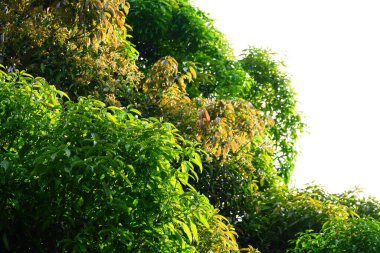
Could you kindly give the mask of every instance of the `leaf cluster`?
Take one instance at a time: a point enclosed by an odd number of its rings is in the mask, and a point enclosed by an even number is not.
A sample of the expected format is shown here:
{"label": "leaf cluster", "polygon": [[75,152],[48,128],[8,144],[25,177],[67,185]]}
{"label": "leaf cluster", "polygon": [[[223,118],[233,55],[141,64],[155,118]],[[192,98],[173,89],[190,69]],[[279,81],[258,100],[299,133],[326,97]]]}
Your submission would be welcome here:
{"label": "leaf cluster", "polygon": [[163,56],[170,56],[178,60],[181,72],[188,72],[192,67],[198,75],[196,79],[186,84],[186,89],[189,97],[194,98],[199,96],[208,98],[215,97],[230,99],[240,98],[252,103],[254,108],[263,112],[266,117],[270,117],[274,122],[266,131],[267,137],[273,141],[273,149],[274,165],[278,172],[278,174],[288,183],[295,164],[297,152],[296,147],[297,138],[305,127],[300,114],[296,109],[296,95],[292,88],[289,76],[283,70],[284,64],[269,50],[252,47],[246,50],[239,61],[235,59],[232,51],[222,33],[216,29],[211,18],[206,14],[190,4],[188,0],[162,0],[158,1],[146,0],[131,0],[131,11],[127,18],[128,22],[132,27],[132,40],[139,52],[139,64],[144,72],[148,73],[151,66]]}
{"label": "leaf cluster", "polygon": [[270,50],[251,47],[244,51],[242,57],[239,61],[242,67],[250,76],[254,80],[246,86],[242,97],[252,103],[254,107],[273,119],[274,123],[267,131],[268,136],[275,142],[275,165],[281,177],[283,177],[285,182],[289,182],[295,163],[297,153],[296,144],[298,137],[303,130],[305,126],[296,107],[297,102],[295,98],[296,94],[292,88],[290,78],[284,71],[285,64]]}
{"label": "leaf cluster", "polygon": [[139,64],[143,69],[149,70],[151,65],[164,56],[170,56],[177,59],[186,73],[190,65],[197,71],[198,78],[186,88],[191,98],[201,95],[204,97],[216,96],[227,97],[232,97],[238,94],[241,89],[246,76],[239,65],[234,61],[233,52],[223,34],[215,28],[213,21],[209,16],[197,8],[191,5],[190,0],[130,0],[131,10],[127,18],[127,22],[132,26],[132,41],[139,52],[140,59]]}
{"label": "leaf cluster", "polygon": [[333,253],[338,252],[348,252],[357,253],[365,252],[372,253],[379,252],[380,248],[380,222],[371,218],[350,218],[348,219],[338,219],[325,224],[320,232],[315,232],[311,230],[299,234],[297,239],[294,240],[295,248],[287,251],[288,252],[314,252],[318,253],[331,252]]}
{"label": "leaf cluster", "polygon": [[50,83],[65,91],[73,98],[83,95],[92,95],[109,103],[118,104],[118,91],[127,84],[132,85],[140,80],[142,76],[134,62],[136,57],[136,51],[130,42],[126,40],[128,27],[125,22],[125,16],[129,10],[129,5],[124,0],[106,1],[97,0],[65,1],[58,1],[34,0],[32,1],[2,1],[0,8],[2,12],[0,19],[2,38],[0,44],[1,64],[5,65],[9,71],[16,69],[23,69],[32,74],[45,77]]}
{"label": "leaf cluster", "polygon": [[[297,240],[299,234],[310,230],[323,234],[323,227],[333,223],[337,220],[356,219],[360,217],[373,219],[377,219],[380,212],[380,203],[372,198],[364,198],[359,196],[359,191],[355,189],[339,194],[332,194],[325,191],[321,186],[315,185],[310,185],[303,189],[298,189],[286,186],[269,188],[263,191],[256,192],[256,194],[251,200],[248,207],[246,208],[247,212],[243,217],[240,223],[234,224],[239,234],[239,243],[243,245],[254,242],[257,247],[263,252],[284,252],[295,247],[291,242]],[[305,252],[308,248],[303,248],[303,250],[295,252]],[[324,251],[310,251],[313,252],[326,252]],[[306,241],[306,236],[301,241]],[[342,252],[337,248],[338,252]]]}

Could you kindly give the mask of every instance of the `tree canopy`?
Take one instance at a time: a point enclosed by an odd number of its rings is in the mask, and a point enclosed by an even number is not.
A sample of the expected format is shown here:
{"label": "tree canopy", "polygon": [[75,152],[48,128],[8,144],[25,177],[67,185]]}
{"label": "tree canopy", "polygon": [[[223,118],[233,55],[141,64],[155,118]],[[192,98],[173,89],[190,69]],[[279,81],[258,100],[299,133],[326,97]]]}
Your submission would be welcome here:
{"label": "tree canopy", "polygon": [[156,61],[163,56],[171,56],[178,60],[183,69],[187,69],[191,66],[196,69],[198,78],[186,88],[191,97],[201,95],[204,97],[216,96],[225,97],[232,97],[238,95],[242,88],[246,77],[245,73],[234,59],[233,52],[231,48],[221,32],[216,29],[211,18],[199,9],[190,4],[189,0],[161,0],[157,1],[149,0],[130,0],[131,10],[127,20],[132,28],[132,41],[136,46],[142,60],[141,65],[148,66]]}
{"label": "tree canopy", "polygon": [[[257,252],[256,247],[262,252],[325,252],[336,238],[343,243],[333,250],[349,249],[362,250],[361,238],[369,238],[367,244],[377,251],[376,236],[380,214],[378,200],[359,198],[356,190],[331,195],[318,186],[296,189],[288,185],[297,155],[296,142],[305,125],[297,106],[296,94],[291,85],[291,78],[285,71],[285,64],[269,49],[250,47],[237,59],[227,41],[208,15],[192,5],[189,0],[79,0],[43,0],[13,1],[0,1],[0,205],[3,211],[0,215],[0,252]],[[351,232],[358,240],[345,240]]]}
{"label": "tree canopy", "polygon": [[48,85],[43,79],[35,78],[23,72],[8,74],[0,71],[1,121],[1,200],[2,211],[0,225],[3,241],[3,250],[18,252],[34,251],[49,252],[59,250],[65,252],[112,252],[116,251],[141,252],[188,252],[213,250],[230,250],[237,249],[234,231],[209,203],[206,197],[198,193],[188,182],[187,178],[197,176],[193,165],[202,166],[196,147],[177,134],[173,125],[157,120],[147,120],[136,117],[134,109],[130,111],[111,106],[107,107],[99,100],[80,98],[77,103],[61,101],[65,94]]}
{"label": "tree canopy", "polygon": [[260,110],[273,119],[274,123],[268,130],[269,135],[275,144],[275,153],[274,153],[277,170],[287,183],[289,182],[295,163],[297,153],[296,146],[296,142],[305,125],[302,120],[301,115],[297,110],[296,106],[297,102],[295,98],[296,95],[291,85],[290,77],[283,71],[284,64],[281,60],[277,59],[276,54],[268,50],[252,47],[244,51],[243,57],[239,62],[244,70],[254,79],[254,82],[246,88],[243,97],[252,103],[254,107]]}
{"label": "tree canopy", "polygon": [[116,1],[101,1],[97,0],[87,1],[50,1],[32,0],[30,1],[1,1],[0,8],[3,12],[0,18],[0,24],[2,24],[2,40],[0,44],[0,49],[4,64],[9,70],[16,69],[23,69],[37,76],[43,76],[50,83],[65,91],[73,98],[83,95],[93,95],[103,100],[113,101],[120,91],[125,85],[137,83],[142,78],[135,63],[137,52],[130,41],[124,39],[128,34],[128,27],[125,23],[125,16],[129,10],[129,5],[124,0]]}

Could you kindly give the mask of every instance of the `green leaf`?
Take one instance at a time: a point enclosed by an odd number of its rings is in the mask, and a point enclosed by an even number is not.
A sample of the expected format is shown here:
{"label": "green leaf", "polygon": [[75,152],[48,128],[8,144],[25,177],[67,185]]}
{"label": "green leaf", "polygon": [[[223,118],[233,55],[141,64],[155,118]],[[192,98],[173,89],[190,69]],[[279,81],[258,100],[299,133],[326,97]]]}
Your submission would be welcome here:
{"label": "green leaf", "polygon": [[130,108],[129,111],[141,116],[141,112],[138,110],[134,108]]}
{"label": "green leaf", "polygon": [[194,153],[193,156],[192,160],[191,158],[190,161],[198,166],[201,171],[202,171],[203,166],[202,165],[202,161],[200,155],[196,153]]}
{"label": "green leaf", "polygon": [[114,123],[117,123],[117,120],[115,116],[110,114],[111,113],[107,113],[106,116],[108,119]]}
{"label": "green leaf", "polygon": [[210,228],[210,226],[206,218],[200,213],[195,213],[195,217],[207,228]]}
{"label": "green leaf", "polygon": [[107,109],[110,110],[116,111],[120,111],[122,109],[120,107],[112,106],[108,106]]}
{"label": "green leaf", "polygon": [[198,233],[197,228],[195,224],[191,222],[190,225],[191,231],[194,237],[195,241],[199,241]]}
{"label": "green leaf", "polygon": [[182,222],[182,228],[185,233],[187,236],[190,242],[191,243],[193,239],[191,231],[187,224],[184,222]]}
{"label": "green leaf", "polygon": [[24,71],[21,71],[20,74],[24,77],[34,78],[33,77],[33,76],[29,74]]}
{"label": "green leaf", "polygon": [[176,238],[179,242],[181,246],[181,249],[185,249],[186,245],[184,239],[183,240],[182,236],[178,230],[174,232],[176,233],[174,234]]}

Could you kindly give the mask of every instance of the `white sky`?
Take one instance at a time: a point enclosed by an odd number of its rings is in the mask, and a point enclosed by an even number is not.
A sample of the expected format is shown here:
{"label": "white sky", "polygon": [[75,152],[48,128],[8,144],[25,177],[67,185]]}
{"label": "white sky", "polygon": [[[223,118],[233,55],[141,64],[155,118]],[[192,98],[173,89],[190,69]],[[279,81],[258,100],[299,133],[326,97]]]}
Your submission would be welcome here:
{"label": "white sky", "polygon": [[216,20],[215,24],[226,36],[237,53],[251,45],[272,49],[285,57],[288,72],[292,77],[292,83],[298,95],[299,108],[306,116],[306,122],[309,126],[309,135],[305,134],[299,142],[300,153],[293,176],[295,186],[301,186],[305,183],[312,182],[323,185],[331,192],[341,192],[358,184],[365,188],[365,194],[375,195],[380,199],[380,89],[380,1],[376,0],[209,0],[192,0],[196,5],[207,12]]}

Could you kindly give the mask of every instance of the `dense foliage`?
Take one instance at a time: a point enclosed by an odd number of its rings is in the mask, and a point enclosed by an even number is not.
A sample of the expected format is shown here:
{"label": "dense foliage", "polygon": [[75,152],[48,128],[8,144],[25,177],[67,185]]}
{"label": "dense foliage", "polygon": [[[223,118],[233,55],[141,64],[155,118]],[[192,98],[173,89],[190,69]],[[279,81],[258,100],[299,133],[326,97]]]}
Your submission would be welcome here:
{"label": "dense foliage", "polygon": [[[243,251],[258,252],[251,245],[259,248],[262,253],[293,252],[329,252],[335,239],[342,243],[331,252],[364,252],[361,247],[366,244],[378,250],[376,243],[380,217],[380,204],[375,198],[359,198],[357,189],[340,194],[330,194],[317,186],[295,189],[287,185],[294,167],[297,151],[294,144],[305,126],[296,108],[297,100],[283,62],[269,50],[251,47],[237,60],[222,33],[215,28],[210,17],[186,0],[86,0],[40,0],[18,1],[0,1],[0,64],[4,65],[0,72],[0,224],[0,252],[230,252]],[[350,232],[358,239],[346,241]]]}
{"label": "dense foliage", "polygon": [[209,203],[206,197],[199,194],[188,183],[188,176],[196,176],[193,165],[201,166],[201,161],[193,145],[179,136],[171,124],[155,120],[140,119],[130,112],[114,107],[105,107],[104,103],[91,99],[79,98],[78,104],[68,101],[63,105],[59,98],[65,95],[51,87],[42,79],[35,79],[24,73],[6,74],[0,71],[1,123],[1,198],[2,213],[0,219],[0,231],[3,241],[2,251],[19,252],[52,252],[56,251],[71,252],[137,252],[189,252],[214,250],[221,251],[237,248],[234,231]]}
{"label": "dense foliage", "polygon": [[272,178],[269,177],[269,172],[258,169],[252,164],[255,155],[252,151],[255,147],[270,152],[270,142],[265,136],[265,128],[268,123],[269,119],[262,116],[249,102],[239,99],[232,100],[220,99],[191,98],[186,95],[186,86],[183,79],[192,79],[194,74],[189,73],[183,74],[178,74],[178,63],[171,57],[158,60],[142,85],[142,89],[147,95],[140,104],[144,105],[140,108],[146,116],[161,116],[165,120],[173,123],[185,138],[198,142],[207,153],[203,158],[203,164],[204,170],[201,177],[193,182],[197,189],[210,198],[211,202],[225,214],[229,216],[234,216],[243,211],[242,206],[247,194],[252,193],[257,186],[255,182],[260,181],[269,185]]}
{"label": "dense foliage", "polygon": [[293,253],[309,252],[314,253],[336,253],[345,252],[360,253],[364,252],[369,253],[376,253],[380,251],[380,222],[372,219],[373,218],[353,218],[345,220],[340,219],[329,222],[325,224],[320,232],[314,232],[310,230],[300,234],[298,238],[295,242],[296,245],[294,249],[286,252]]}
{"label": "dense foliage", "polygon": [[304,126],[300,114],[296,109],[295,93],[292,89],[290,79],[283,70],[283,62],[277,60],[275,55],[270,51],[252,47],[246,50],[239,61],[234,59],[232,51],[222,35],[213,25],[213,20],[204,13],[190,4],[188,0],[131,0],[131,11],[127,18],[132,27],[133,40],[142,59],[141,64],[144,68],[149,70],[149,66],[163,56],[168,55],[174,57],[185,72],[192,68],[197,72],[197,78],[187,85],[187,91],[190,97],[201,95],[205,97],[242,98],[252,103],[254,107],[273,119],[276,123],[267,129],[267,133],[273,142],[275,166],[280,176],[288,183],[294,167],[297,152],[295,145],[297,139]]}
{"label": "dense foliage", "polygon": [[149,68],[149,66],[163,56],[171,56],[178,60],[181,66],[186,70],[191,66],[195,68],[199,76],[187,89],[191,97],[201,95],[205,97],[218,95],[224,97],[236,96],[242,90],[246,75],[238,63],[234,61],[233,52],[221,32],[216,29],[211,18],[199,9],[191,5],[189,0],[130,0],[131,10],[127,18],[128,23],[132,26],[132,40],[140,54],[141,60],[140,66]]}
{"label": "dense foliage", "polygon": [[104,1],[95,0],[87,1],[52,1],[44,0],[19,1],[8,0],[0,2],[0,9],[2,13],[0,17],[0,22],[2,37],[0,44],[0,53],[2,60],[1,64],[6,65],[9,70],[18,69],[24,69],[35,76],[43,76],[50,83],[65,91],[73,98],[83,95],[91,94],[103,100],[114,101],[119,92],[125,85],[137,83],[142,76],[134,62],[137,54],[130,41],[124,39],[127,34],[127,28],[125,22],[125,16],[129,9],[129,5],[124,0]]}
{"label": "dense foliage", "polygon": [[296,150],[296,142],[299,135],[302,131],[304,127],[300,114],[296,109],[295,93],[293,90],[289,76],[283,71],[284,65],[283,61],[278,60],[275,54],[268,50],[253,47],[244,51],[243,57],[239,62],[244,70],[254,79],[254,83],[246,87],[246,92],[244,92],[243,98],[251,101],[255,108],[262,111],[273,119],[275,123],[268,129],[268,133],[275,144],[275,154],[274,152],[275,165],[279,173],[285,180],[285,182],[289,182],[291,174],[294,168],[297,151]]}
{"label": "dense foliage", "polygon": [[331,194],[325,191],[321,186],[311,185],[303,189],[297,189],[286,186],[278,187],[274,187],[257,193],[248,204],[246,215],[242,218],[242,222],[234,225],[239,233],[239,240],[242,245],[253,241],[262,253],[271,253],[284,252],[291,247],[290,241],[296,239],[298,233],[309,230],[320,231],[326,222],[353,217],[366,217],[370,216],[379,220],[380,208],[380,203],[372,198],[366,198],[360,197],[357,189],[348,191],[341,194]]}

